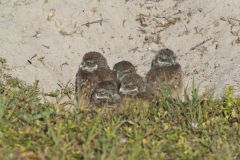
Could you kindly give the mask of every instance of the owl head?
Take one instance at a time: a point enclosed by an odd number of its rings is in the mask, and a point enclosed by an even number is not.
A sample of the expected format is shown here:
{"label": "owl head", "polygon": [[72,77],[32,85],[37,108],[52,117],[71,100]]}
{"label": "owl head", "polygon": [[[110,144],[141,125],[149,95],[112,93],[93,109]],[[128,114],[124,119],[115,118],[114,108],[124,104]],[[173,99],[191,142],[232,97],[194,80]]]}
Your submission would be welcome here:
{"label": "owl head", "polygon": [[124,77],[121,82],[120,88],[119,90],[120,94],[124,96],[124,95],[127,96],[135,97],[136,96],[140,93],[145,92],[146,88],[145,82],[144,81],[142,77],[135,73],[131,74],[129,74],[125,76]]}
{"label": "owl head", "polygon": [[118,88],[115,82],[113,81],[101,81],[103,82],[98,83],[93,92],[91,96],[91,103],[98,106],[106,104],[114,104],[120,101],[121,99],[120,95],[118,93]]}
{"label": "owl head", "polygon": [[134,66],[131,62],[127,61],[121,61],[117,63],[116,63],[113,68],[114,73],[115,72],[117,79],[117,80],[121,81],[125,75],[133,73],[136,73],[136,70]]}
{"label": "owl head", "polygon": [[100,53],[96,52],[89,52],[87,53],[86,53],[83,57],[82,61],[79,67],[82,70],[89,71],[87,72],[92,72],[96,70],[100,67],[105,68],[109,68],[107,62],[106,58]]}
{"label": "owl head", "polygon": [[176,64],[177,64],[176,60],[176,56],[173,51],[167,48],[166,48],[159,50],[155,57],[154,58],[151,65],[152,68],[160,67],[169,66]]}

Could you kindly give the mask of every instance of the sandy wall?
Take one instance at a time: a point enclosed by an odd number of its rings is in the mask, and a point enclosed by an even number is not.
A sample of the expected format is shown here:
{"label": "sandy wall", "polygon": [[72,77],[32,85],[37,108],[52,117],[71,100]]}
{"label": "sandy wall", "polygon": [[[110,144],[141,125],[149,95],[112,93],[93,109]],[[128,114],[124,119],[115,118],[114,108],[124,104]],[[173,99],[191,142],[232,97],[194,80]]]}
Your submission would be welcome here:
{"label": "sandy wall", "polygon": [[175,51],[182,66],[184,73],[184,80],[185,86],[191,86],[193,77],[197,84],[200,84],[201,91],[210,88],[215,88],[217,95],[221,95],[224,86],[228,84],[233,85],[235,90],[235,94],[239,94],[240,72],[240,12],[240,3],[236,0],[152,0],[48,0],[0,0],[0,56],[7,59],[10,73],[29,83],[38,80],[43,91],[49,91],[59,87],[57,83],[73,83],[78,66],[84,53],[88,51],[98,51],[104,54],[107,58],[110,66],[119,61],[124,59],[130,61],[136,65],[138,69],[138,73],[144,76],[149,69],[151,60],[154,55],[154,50],[164,47],[168,47]]}

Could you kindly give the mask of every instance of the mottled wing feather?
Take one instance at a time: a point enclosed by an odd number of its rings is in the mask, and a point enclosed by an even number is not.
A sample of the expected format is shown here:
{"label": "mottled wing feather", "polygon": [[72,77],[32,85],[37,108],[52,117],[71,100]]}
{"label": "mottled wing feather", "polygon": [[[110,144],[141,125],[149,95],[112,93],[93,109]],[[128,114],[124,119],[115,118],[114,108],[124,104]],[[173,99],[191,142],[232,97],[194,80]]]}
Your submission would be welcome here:
{"label": "mottled wing feather", "polygon": [[107,68],[99,68],[96,72],[96,76],[98,77],[99,81],[115,81],[116,80],[116,76],[112,70]]}
{"label": "mottled wing feather", "polygon": [[89,98],[92,92],[95,87],[95,86],[98,82],[98,77],[93,73],[89,73],[79,70],[76,76],[75,85],[75,87],[76,99],[78,103],[80,99],[84,99],[85,101],[89,102]]}

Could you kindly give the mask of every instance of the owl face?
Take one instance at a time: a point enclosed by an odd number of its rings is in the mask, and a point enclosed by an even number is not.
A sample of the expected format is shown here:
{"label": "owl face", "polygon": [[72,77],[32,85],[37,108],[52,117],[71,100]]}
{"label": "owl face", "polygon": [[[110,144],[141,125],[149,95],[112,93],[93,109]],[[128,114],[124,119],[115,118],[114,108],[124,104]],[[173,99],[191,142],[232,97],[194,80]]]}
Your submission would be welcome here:
{"label": "owl face", "polygon": [[116,74],[117,78],[117,80],[122,81],[123,77],[128,74],[135,73],[136,73],[136,70],[132,63],[127,61],[121,61],[117,63],[116,63],[113,68],[113,70]]}
{"label": "owl face", "polygon": [[86,60],[88,61],[83,61],[80,65],[79,67],[80,69],[85,71],[92,72],[96,70],[97,70],[98,66],[94,60]]}
{"label": "owl face", "polygon": [[98,84],[95,89],[91,97],[91,102],[96,105],[111,104],[113,104],[119,102],[121,98],[119,94],[118,93],[117,87],[115,83],[111,81],[105,81],[98,83]]}
{"label": "owl face", "polygon": [[80,68],[83,70],[87,71],[92,72],[96,70],[100,67],[105,68],[109,68],[107,62],[106,58],[100,53],[96,52],[90,52],[86,53],[83,57],[81,65],[80,63]]}
{"label": "owl face", "polygon": [[122,84],[121,85],[119,92],[124,95],[136,96],[139,92],[139,90],[138,86],[133,84],[134,83],[129,82],[131,83],[124,84],[126,83]]}
{"label": "owl face", "polygon": [[157,54],[153,60],[152,63],[152,68],[157,67],[169,66],[173,65],[177,63],[176,61],[176,57],[173,51],[167,48],[163,49],[161,49]]}
{"label": "owl face", "polygon": [[119,90],[120,94],[124,95],[128,95],[134,97],[138,95],[140,93],[145,91],[146,90],[144,81],[143,80],[138,74],[128,74],[130,75],[126,75],[121,82],[121,86]]}

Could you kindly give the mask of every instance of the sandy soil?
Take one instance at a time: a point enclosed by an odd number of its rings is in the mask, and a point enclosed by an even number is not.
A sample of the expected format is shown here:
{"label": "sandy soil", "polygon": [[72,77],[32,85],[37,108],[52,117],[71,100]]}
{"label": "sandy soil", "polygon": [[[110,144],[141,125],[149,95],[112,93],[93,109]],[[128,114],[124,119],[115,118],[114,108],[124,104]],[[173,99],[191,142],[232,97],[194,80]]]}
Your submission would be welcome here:
{"label": "sandy soil", "polygon": [[57,83],[61,83],[65,84],[69,81],[73,83],[78,66],[84,53],[90,51],[98,51],[104,54],[107,58],[110,66],[119,61],[124,59],[133,62],[138,68],[138,73],[144,76],[149,69],[151,60],[154,55],[154,50],[164,47],[168,47],[175,51],[182,66],[184,73],[184,80],[185,86],[191,86],[193,77],[198,85],[199,84],[202,91],[208,88],[215,88],[217,95],[221,95],[224,86],[229,84],[234,86],[235,94],[239,94],[240,72],[240,15],[239,11],[240,7],[240,3],[236,0],[141,0],[32,0],[0,0],[0,57],[6,58],[10,69],[9,72],[23,80],[29,83],[39,79],[41,88],[46,92],[59,87]]}

